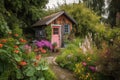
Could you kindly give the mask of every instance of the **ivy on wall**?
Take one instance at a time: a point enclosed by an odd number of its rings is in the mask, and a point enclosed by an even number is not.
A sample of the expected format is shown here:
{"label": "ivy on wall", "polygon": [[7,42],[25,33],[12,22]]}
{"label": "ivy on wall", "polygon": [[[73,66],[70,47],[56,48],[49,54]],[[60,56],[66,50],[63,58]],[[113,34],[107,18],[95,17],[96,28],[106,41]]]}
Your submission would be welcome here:
{"label": "ivy on wall", "polygon": [[46,40],[47,38],[50,42],[51,41],[52,31],[52,30],[51,26],[46,26],[45,30],[46,34]]}

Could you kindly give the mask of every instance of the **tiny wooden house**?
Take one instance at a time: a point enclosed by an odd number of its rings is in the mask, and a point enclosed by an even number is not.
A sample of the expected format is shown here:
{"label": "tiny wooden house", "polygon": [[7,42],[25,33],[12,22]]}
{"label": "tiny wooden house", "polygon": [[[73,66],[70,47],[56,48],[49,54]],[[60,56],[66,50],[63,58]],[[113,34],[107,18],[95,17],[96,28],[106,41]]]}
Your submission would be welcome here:
{"label": "tiny wooden house", "polygon": [[64,39],[63,36],[67,34],[71,34],[70,33],[72,30],[73,25],[76,25],[76,21],[72,18],[65,12],[64,11],[60,11],[60,12],[55,13],[51,15],[47,16],[42,19],[38,21],[34,24],[33,25],[34,31],[35,29],[35,34],[36,38],[45,38],[46,37],[45,32],[46,34],[45,29],[47,27],[51,27],[52,31],[51,36],[51,43],[54,44],[52,43],[57,43],[57,47],[61,47],[63,43]]}

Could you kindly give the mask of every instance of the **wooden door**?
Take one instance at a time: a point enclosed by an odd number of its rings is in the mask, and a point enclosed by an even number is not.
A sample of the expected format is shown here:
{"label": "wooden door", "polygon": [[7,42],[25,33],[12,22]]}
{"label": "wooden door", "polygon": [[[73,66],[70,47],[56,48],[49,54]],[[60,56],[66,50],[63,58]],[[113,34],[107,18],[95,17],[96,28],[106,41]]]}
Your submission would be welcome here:
{"label": "wooden door", "polygon": [[59,25],[53,25],[52,28],[52,42],[51,40],[52,44],[54,43],[57,43],[57,46],[58,48],[61,47],[61,26]]}

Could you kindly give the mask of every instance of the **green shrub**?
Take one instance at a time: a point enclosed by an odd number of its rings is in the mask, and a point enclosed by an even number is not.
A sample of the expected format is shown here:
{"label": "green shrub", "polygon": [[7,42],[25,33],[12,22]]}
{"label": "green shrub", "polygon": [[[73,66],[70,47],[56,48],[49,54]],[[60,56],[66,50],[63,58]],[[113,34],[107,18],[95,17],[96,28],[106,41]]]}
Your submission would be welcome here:
{"label": "green shrub", "polygon": [[[73,71],[75,68],[75,64],[81,61],[83,57],[83,54],[82,56],[81,52],[79,48],[79,44],[74,43],[76,44],[72,43],[69,43],[71,44],[67,44],[69,45],[64,49],[61,51],[61,55],[58,56],[56,60],[56,61],[60,66],[68,69]],[[73,40],[73,42],[74,42],[74,41]],[[76,47],[76,45],[77,45],[77,46]]]}
{"label": "green shrub", "polygon": [[56,77],[54,73],[49,69],[47,71],[43,71],[43,74],[45,78],[45,80],[56,80]]}
{"label": "green shrub", "polygon": [[7,24],[7,23],[1,13],[0,14],[0,38],[2,35],[2,37],[7,35],[8,33],[9,31],[10,33],[10,30]]}
{"label": "green shrub", "polygon": [[14,23],[13,26],[14,26],[12,30],[13,34],[18,34],[20,36],[24,35],[23,34],[23,32],[19,25],[20,24]]}

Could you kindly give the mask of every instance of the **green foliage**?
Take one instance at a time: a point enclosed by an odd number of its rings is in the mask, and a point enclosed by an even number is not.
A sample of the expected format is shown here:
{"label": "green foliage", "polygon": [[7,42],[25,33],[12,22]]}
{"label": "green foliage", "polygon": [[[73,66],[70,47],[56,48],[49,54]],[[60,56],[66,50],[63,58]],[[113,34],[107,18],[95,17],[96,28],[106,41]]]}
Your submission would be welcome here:
{"label": "green foliage", "polygon": [[92,46],[90,50],[88,49],[85,53],[82,48],[79,48],[79,43],[82,42],[78,39],[77,39],[75,40],[74,40],[70,43],[68,45],[64,50],[63,48],[62,54],[57,57],[56,61],[60,66],[69,70],[73,71],[78,79],[79,80],[113,80],[111,79],[107,76],[101,72],[99,72],[98,68],[98,64],[95,62],[97,62],[99,58],[98,53],[98,49],[97,51],[96,47]]}
{"label": "green foliage", "polygon": [[56,80],[56,77],[54,73],[49,69],[47,71],[43,71],[43,74],[45,78],[45,80]]}
{"label": "green foliage", "polygon": [[61,54],[62,52],[62,54],[57,57],[56,61],[60,66],[68,69],[73,71],[75,68],[75,64],[79,62],[83,59],[83,56],[80,51],[78,44],[77,45],[75,44],[74,43],[77,43],[75,41],[74,42],[73,44],[73,42],[70,44],[68,44],[66,48],[62,50]]}
{"label": "green foliage", "polygon": [[[114,26],[117,24],[116,21],[117,23],[116,18],[118,18],[120,17],[116,16],[118,12],[119,13],[120,11],[120,4],[119,6],[120,0],[109,0],[111,1],[108,0],[108,5],[109,3],[108,7],[109,15],[108,14],[108,19],[107,19],[109,23],[110,23],[112,27],[116,27]],[[120,27],[119,25],[118,27]],[[119,15],[120,15],[120,14],[119,14]],[[119,20],[120,20],[120,19],[119,19]]]}
{"label": "green foliage", "polygon": [[23,31],[22,30],[19,26],[18,24],[14,24],[14,26],[12,30],[13,34],[19,34],[17,35],[22,36],[23,35]]}
{"label": "green foliage", "polygon": [[98,0],[100,1],[94,0],[83,0],[83,4],[84,2],[86,6],[92,10],[96,12],[97,12],[97,14],[101,16],[105,11],[105,9],[103,8],[105,5],[105,0]]}
{"label": "green foliage", "polygon": [[[120,28],[112,28],[114,29],[109,28],[105,28],[105,30],[97,33],[94,35],[94,41],[97,47],[100,48],[102,47],[102,42],[105,41],[110,45],[113,44],[114,39],[120,36]],[[101,44],[100,45],[100,43],[101,43]]]}
{"label": "green foliage", "polygon": [[47,36],[46,39],[49,39],[47,40],[51,41],[52,30],[51,26],[47,26],[45,29],[46,35]]}
{"label": "green foliage", "polygon": [[0,79],[1,80],[8,80],[9,74],[10,76],[10,71],[5,70],[4,73],[1,74]]}
{"label": "green foliage", "polygon": [[[11,0],[1,0],[0,3],[0,19],[2,15],[2,17],[3,17],[5,25],[7,25],[10,29],[14,29],[14,23],[15,25],[16,26],[22,28],[29,27],[37,20],[42,17],[43,17],[44,14],[46,14],[44,10],[43,9],[48,1],[49,0],[33,0],[35,1],[31,0],[22,1],[20,0],[15,0],[14,2]],[[2,25],[6,28],[7,27],[2,24],[1,23],[0,26]]]}
{"label": "green foliage", "polygon": [[65,11],[70,15],[76,20],[78,24],[77,23],[77,27],[73,27],[77,30],[75,30],[77,35],[83,37],[89,33],[87,32],[94,34],[98,32],[100,32],[104,30],[105,29],[104,25],[101,25],[100,22],[100,17],[95,14],[94,12],[87,8],[84,4],[80,3],[81,4],[72,4],[59,6],[59,9],[57,10],[64,10]]}
{"label": "green foliage", "polygon": [[[78,60],[74,60],[77,58],[72,55],[74,54],[67,53],[63,52],[65,53],[62,53],[62,55],[58,56],[56,60],[57,63],[62,67],[66,68],[70,70],[74,70],[74,69],[75,65],[74,67],[75,61],[76,61]],[[68,52],[67,50],[66,52]],[[70,59],[69,57],[70,55]],[[69,52],[70,52],[70,51],[69,50]]]}
{"label": "green foliage", "polygon": [[89,69],[89,65],[87,63],[87,66],[84,66],[83,63],[78,63],[77,65],[76,63],[75,71],[74,71],[76,75],[78,78],[78,80],[113,80],[109,78],[110,77],[105,76],[102,74],[98,72],[93,72]]}
{"label": "green foliage", "polygon": [[79,64],[76,64],[75,74],[76,74],[79,80],[91,80],[89,79],[93,80],[99,80],[97,79],[96,79],[95,74],[96,73],[90,73],[88,69],[84,66],[83,65],[82,63],[77,63]]}
{"label": "green foliage", "polygon": [[0,79],[3,80],[20,80],[18,79],[23,80],[43,80],[41,79],[50,80],[55,80],[54,74],[50,71],[48,69],[48,64],[44,61],[46,60],[42,59],[40,54],[34,52],[31,46],[27,45],[24,44],[26,44],[26,40],[21,37],[22,36],[17,35],[9,34],[7,38],[4,38],[0,39]]}
{"label": "green foliage", "polygon": [[5,36],[9,31],[10,33],[10,30],[7,24],[7,23],[1,13],[0,14],[0,36]]}
{"label": "green foliage", "polygon": [[99,61],[97,62],[99,67],[100,72],[104,74],[105,75],[111,76],[111,79],[113,76],[113,79],[118,79],[119,80],[120,78],[120,73],[119,75],[120,71],[119,66],[120,66],[119,61],[120,63],[119,59],[120,61],[119,57],[120,59],[120,53],[119,55],[120,51],[120,48],[119,50],[120,44],[120,35],[119,37],[114,39],[113,44],[108,46],[108,44],[104,43],[103,42],[102,49],[100,52],[99,57]]}

